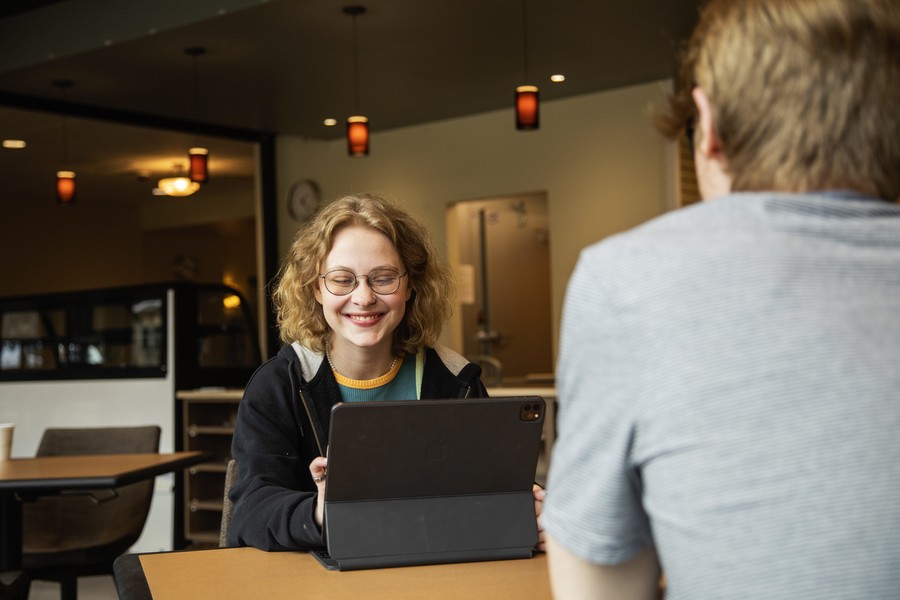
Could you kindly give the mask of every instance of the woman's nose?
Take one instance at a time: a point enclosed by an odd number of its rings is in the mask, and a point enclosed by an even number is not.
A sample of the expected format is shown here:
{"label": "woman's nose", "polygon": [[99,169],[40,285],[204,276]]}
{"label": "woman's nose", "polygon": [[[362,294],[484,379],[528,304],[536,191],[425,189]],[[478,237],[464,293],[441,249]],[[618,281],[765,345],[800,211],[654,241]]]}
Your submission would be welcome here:
{"label": "woman's nose", "polygon": [[368,306],[375,302],[375,295],[368,283],[368,278],[360,277],[358,281],[359,282],[356,288],[352,293],[352,301],[359,306]]}

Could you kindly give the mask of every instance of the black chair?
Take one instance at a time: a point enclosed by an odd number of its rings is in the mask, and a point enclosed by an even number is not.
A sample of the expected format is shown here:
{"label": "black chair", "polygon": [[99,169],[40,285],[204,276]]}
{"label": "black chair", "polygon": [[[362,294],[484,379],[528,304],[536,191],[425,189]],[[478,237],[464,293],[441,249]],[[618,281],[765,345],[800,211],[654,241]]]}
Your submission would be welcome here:
{"label": "black chair", "polygon": [[23,598],[27,600],[27,592],[30,586],[30,582],[26,574],[21,571],[0,572],[0,599],[5,600],[18,600]]}
{"label": "black chair", "polygon": [[219,547],[223,548],[227,546],[227,536],[233,514],[234,507],[229,498],[229,492],[235,481],[237,476],[237,465],[235,459],[231,459],[227,462],[224,490],[222,518],[220,528]]}
{"label": "black chair", "polygon": [[[114,560],[129,549],[139,538],[146,522],[153,495],[154,483],[152,479],[114,489],[77,491],[31,499],[23,503],[23,570],[31,580],[46,580],[60,583],[61,600],[77,600],[77,577],[111,574]],[[85,454],[114,454],[158,452],[161,432],[159,426],[137,426],[133,427],[71,428],[50,428],[45,431],[37,451],[37,456],[51,456]]]}

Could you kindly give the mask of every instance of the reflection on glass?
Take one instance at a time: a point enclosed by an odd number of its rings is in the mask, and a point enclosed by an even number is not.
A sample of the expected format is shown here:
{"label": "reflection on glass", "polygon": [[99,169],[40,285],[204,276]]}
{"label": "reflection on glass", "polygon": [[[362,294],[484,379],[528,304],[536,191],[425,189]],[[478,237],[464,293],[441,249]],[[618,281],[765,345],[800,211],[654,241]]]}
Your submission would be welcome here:
{"label": "reflection on glass", "polygon": [[254,366],[256,359],[252,335],[244,314],[241,310],[240,298],[226,288],[203,290],[198,293],[198,324],[201,330],[201,341],[199,347],[198,363],[202,367]]}
{"label": "reflection on glass", "polygon": [[21,343],[12,341],[3,341],[0,351],[0,369],[6,370],[13,369],[21,369]]}
{"label": "reflection on glass", "polygon": [[39,311],[10,311],[3,314],[0,329],[3,338],[2,353],[0,357],[0,370],[20,369],[39,370],[53,367],[55,363],[51,346],[44,344],[48,334],[44,319]]}
{"label": "reflection on glass", "polygon": [[2,353],[0,357],[0,371],[35,371],[52,370],[68,366],[82,366],[112,368],[157,367],[162,364],[164,355],[163,312],[164,302],[161,297],[137,299],[126,293],[118,302],[75,302],[63,307],[4,311],[0,320],[0,336],[2,340]]}
{"label": "reflection on glass", "polygon": [[[241,386],[261,361],[253,318],[238,290],[218,284],[175,283],[0,299],[0,381],[55,379],[166,377],[174,366],[176,385],[188,388],[207,386]],[[174,338],[169,340],[168,331],[174,331]]]}

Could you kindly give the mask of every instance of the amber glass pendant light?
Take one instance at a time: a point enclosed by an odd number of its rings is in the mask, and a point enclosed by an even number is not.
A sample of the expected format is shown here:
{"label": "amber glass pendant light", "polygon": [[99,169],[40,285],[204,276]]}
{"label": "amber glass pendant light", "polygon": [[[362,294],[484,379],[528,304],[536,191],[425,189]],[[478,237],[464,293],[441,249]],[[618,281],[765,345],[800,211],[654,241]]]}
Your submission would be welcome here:
{"label": "amber glass pendant light", "polygon": [[522,0],[522,25],[523,31],[522,35],[523,43],[524,81],[527,83],[516,87],[515,98],[516,126],[517,130],[535,130],[539,128],[540,121],[539,116],[539,88],[535,85],[529,83],[528,54],[527,13],[526,0]]}
{"label": "amber glass pendant light", "polygon": [[361,114],[359,108],[359,77],[356,17],[366,12],[365,7],[355,5],[343,7],[343,12],[352,17],[352,46],[354,90],[354,107],[356,114],[347,118],[347,136],[348,152],[351,157],[363,157],[369,155],[369,129],[368,118]]}

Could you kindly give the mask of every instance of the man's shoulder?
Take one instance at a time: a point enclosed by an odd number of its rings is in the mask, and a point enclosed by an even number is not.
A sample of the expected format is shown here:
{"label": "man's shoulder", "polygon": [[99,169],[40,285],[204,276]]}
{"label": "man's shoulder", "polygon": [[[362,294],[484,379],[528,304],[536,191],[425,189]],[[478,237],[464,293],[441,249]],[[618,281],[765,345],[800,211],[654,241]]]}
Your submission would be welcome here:
{"label": "man's shoulder", "polygon": [[779,228],[779,217],[773,214],[773,203],[785,200],[784,195],[765,193],[739,193],[695,204],[665,213],[624,232],[608,237],[585,248],[581,255],[591,261],[609,261],[627,268],[634,261],[642,262],[646,260],[668,262],[683,257],[687,259],[714,259],[717,253],[712,248],[723,249],[734,247],[738,252],[742,246],[758,244],[759,238]]}
{"label": "man's shoulder", "polygon": [[602,266],[606,269],[628,271],[647,260],[655,261],[660,253],[670,256],[672,252],[683,252],[690,246],[695,246],[705,230],[717,227],[711,223],[722,219],[717,208],[705,204],[691,206],[666,213],[628,230],[610,236],[585,247],[580,254],[579,262],[583,269],[588,265]]}

